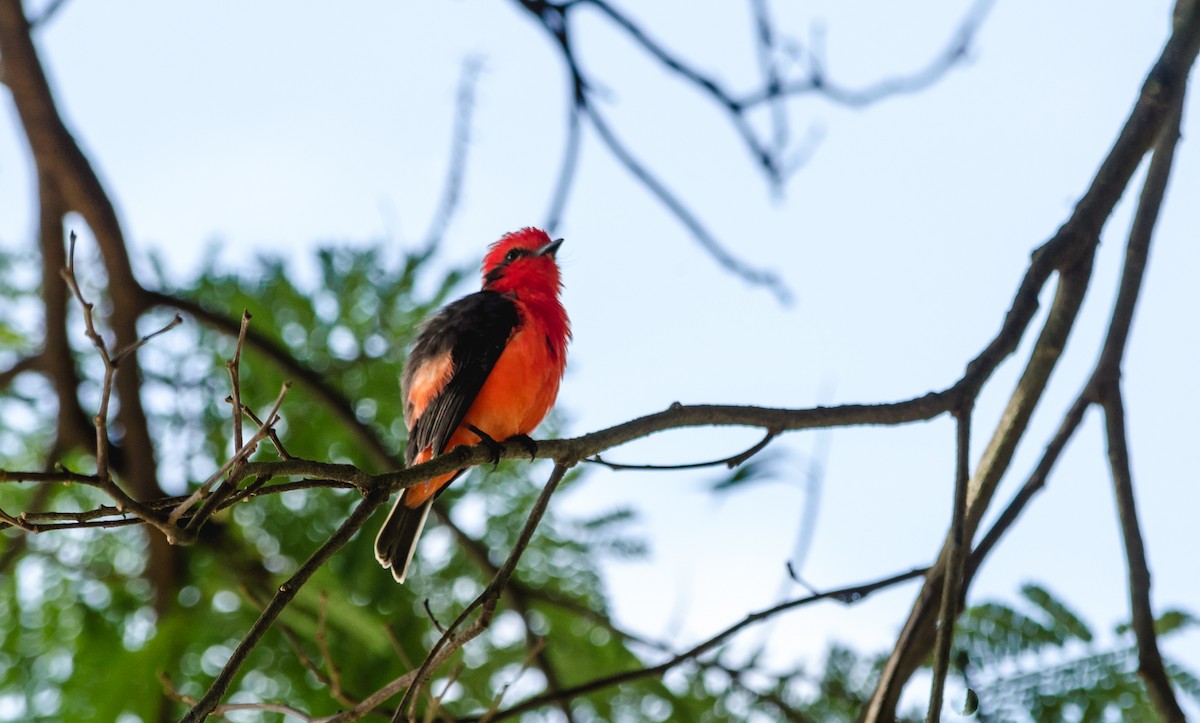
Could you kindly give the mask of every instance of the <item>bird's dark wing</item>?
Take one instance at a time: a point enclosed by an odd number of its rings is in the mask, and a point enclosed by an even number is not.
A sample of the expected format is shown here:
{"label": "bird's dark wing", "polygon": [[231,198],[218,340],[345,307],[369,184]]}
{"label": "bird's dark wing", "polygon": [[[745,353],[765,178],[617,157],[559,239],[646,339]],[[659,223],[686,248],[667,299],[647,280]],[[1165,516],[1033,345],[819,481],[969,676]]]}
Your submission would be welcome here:
{"label": "bird's dark wing", "polygon": [[520,315],[514,300],[506,295],[491,291],[481,291],[462,298],[446,306],[423,325],[406,363],[402,379],[402,392],[405,396],[405,419],[410,429],[405,462],[410,465],[420,451],[430,447],[434,456],[442,453],[451,436],[457,429],[520,322]]}

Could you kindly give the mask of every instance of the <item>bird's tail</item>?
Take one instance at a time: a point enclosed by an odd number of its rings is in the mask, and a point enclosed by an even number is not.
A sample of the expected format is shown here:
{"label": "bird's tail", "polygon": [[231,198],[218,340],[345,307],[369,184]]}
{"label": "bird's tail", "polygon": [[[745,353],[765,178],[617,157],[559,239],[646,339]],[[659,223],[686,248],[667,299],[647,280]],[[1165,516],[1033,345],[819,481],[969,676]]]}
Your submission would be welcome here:
{"label": "bird's tail", "polygon": [[424,526],[433,502],[432,496],[418,507],[412,508],[404,505],[407,490],[401,493],[383,525],[375,541],[375,557],[384,568],[390,568],[394,578],[399,584],[404,582],[414,555],[417,541]]}

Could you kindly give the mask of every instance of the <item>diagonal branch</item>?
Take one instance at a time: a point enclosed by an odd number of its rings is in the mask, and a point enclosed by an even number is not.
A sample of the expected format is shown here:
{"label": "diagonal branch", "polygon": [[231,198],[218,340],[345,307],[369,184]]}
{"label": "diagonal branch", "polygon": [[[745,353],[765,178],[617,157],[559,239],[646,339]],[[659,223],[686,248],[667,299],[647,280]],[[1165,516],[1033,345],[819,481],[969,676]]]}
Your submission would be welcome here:
{"label": "diagonal branch", "polygon": [[767,288],[782,302],[789,303],[792,295],[778,274],[765,268],[756,268],[736,257],[725,247],[690,208],[640,161],[632,152],[614,133],[592,103],[588,102],[583,106],[583,110],[602,141],[617,160],[651,195],[657,198],[721,266],[749,283]]}
{"label": "diagonal branch", "polygon": [[338,550],[345,545],[376,509],[388,498],[380,489],[368,493],[332,536],[315,551],[278,590],[254,624],[241,640],[222,669],[203,696],[187,713],[181,720],[185,723],[200,723],[215,709],[227,691],[234,677],[250,653],[257,645],[279,615],[313,574]]}
{"label": "diagonal branch", "polygon": [[[1154,145],[1184,94],[1186,78],[1200,48],[1200,11],[1194,3],[1187,7],[1146,80],[1134,108],[1089,187],[1072,214],[1055,236],[1036,252],[1004,326],[1009,327],[1017,317],[1019,326],[1026,325],[1036,307],[1036,299],[1023,292],[1034,279],[1033,270],[1046,262],[1047,253],[1058,257],[1052,267],[1061,271],[1059,289],[1044,328],[1001,421],[972,478],[966,520],[966,539],[972,538],[1021,437],[1072,328],[1090,278],[1091,259],[1102,228],[1146,152]],[[947,564],[948,548],[944,548],[916,602],[880,678],[863,720],[867,721],[891,720],[903,685],[926,656],[933,641],[933,600],[939,598]],[[995,363],[994,355],[1011,353],[999,343],[1003,331],[973,363]]]}
{"label": "diagonal branch", "polygon": [[[533,506],[525,525],[517,539],[510,554],[489,585],[449,626],[432,648],[407,687],[393,718],[393,723],[403,723],[415,704],[415,697],[420,688],[424,686],[435,670],[460,648],[489,627],[500,597],[514,572],[521,557],[528,545],[548,506],[550,498],[561,482],[571,465],[559,461],[555,466],[550,477]],[[455,632],[476,609],[480,610],[479,615],[471,626],[460,632]]]}
{"label": "diagonal branch", "polygon": [[516,716],[563,699],[570,699],[635,680],[650,677],[658,677],[667,671],[683,663],[694,661],[702,655],[719,646],[743,629],[772,618],[781,613],[827,599],[833,599],[847,604],[860,601],[875,592],[919,577],[926,573],[927,568],[918,568],[871,582],[813,594],[781,603],[772,607],[748,614],[744,618],[705,640],[657,665],[599,677],[565,690],[536,696],[497,713],[491,720],[500,720]]}

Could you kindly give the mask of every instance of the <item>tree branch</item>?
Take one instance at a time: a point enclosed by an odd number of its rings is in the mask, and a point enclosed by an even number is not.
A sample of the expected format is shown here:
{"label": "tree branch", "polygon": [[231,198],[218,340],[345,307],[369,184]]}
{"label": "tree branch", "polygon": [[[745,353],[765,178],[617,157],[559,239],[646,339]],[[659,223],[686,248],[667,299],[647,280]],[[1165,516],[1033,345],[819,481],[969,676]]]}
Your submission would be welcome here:
{"label": "tree branch", "polygon": [[1112,479],[1127,563],[1133,629],[1136,635],[1140,674],[1153,704],[1164,721],[1176,722],[1187,720],[1175,696],[1158,647],[1150,594],[1151,576],[1138,520],[1126,434],[1125,408],[1120,383],[1120,369],[1143,279],[1151,241],[1172,167],[1174,154],[1181,127],[1182,108],[1181,104],[1173,109],[1170,123],[1161,136],[1155,149],[1130,234],[1125,267],[1108,335],[1094,378],[1096,399],[1104,411],[1106,439]]}
{"label": "tree branch", "polygon": [[[1101,230],[1141,160],[1166,126],[1172,109],[1182,100],[1187,75],[1200,45],[1200,13],[1194,3],[1187,8],[1144,83],[1140,96],[1115,143],[1069,219],[1053,238],[1036,251],[1005,323],[1005,328],[1026,325],[1036,307],[1036,292],[1030,289],[1042,271],[1048,255],[1053,255],[1061,276],[1056,299],[1024,373],[971,482],[965,533],[971,540],[1020,439],[1072,327],[1090,278],[1091,259]],[[947,562],[947,548],[943,550],[913,608],[884,670],[863,720],[870,722],[891,720],[901,688],[924,658],[932,642],[932,600],[940,596]],[[995,363],[994,353],[1010,353],[1000,343],[1003,331],[973,363]]]}
{"label": "tree branch", "polygon": [[938,723],[941,719],[944,688],[950,660],[955,624],[960,608],[960,599],[965,593],[967,585],[963,574],[969,543],[965,538],[964,530],[967,507],[967,490],[970,479],[969,454],[972,409],[969,404],[956,411],[956,467],[952,516],[947,542],[947,572],[943,586],[933,664],[933,676],[930,701],[926,719],[928,723]]}
{"label": "tree branch", "polygon": [[281,612],[293,599],[299,590],[309,579],[333,554],[348,542],[353,535],[379,506],[387,499],[387,495],[379,489],[368,492],[334,534],[314,552],[278,590],[252,627],[241,640],[220,672],[201,699],[192,707],[182,719],[183,723],[201,723],[218,705],[241,666]]}
{"label": "tree branch", "polygon": [[536,696],[497,713],[491,720],[500,720],[512,717],[534,710],[561,699],[571,699],[600,690],[647,677],[658,677],[675,666],[695,659],[718,646],[743,629],[771,618],[781,613],[827,599],[834,599],[847,604],[858,602],[875,592],[920,577],[926,573],[927,568],[917,568],[871,582],[813,594],[785,602],[747,615],[739,621],[705,640],[657,665],[600,677],[587,682],[555,693]]}

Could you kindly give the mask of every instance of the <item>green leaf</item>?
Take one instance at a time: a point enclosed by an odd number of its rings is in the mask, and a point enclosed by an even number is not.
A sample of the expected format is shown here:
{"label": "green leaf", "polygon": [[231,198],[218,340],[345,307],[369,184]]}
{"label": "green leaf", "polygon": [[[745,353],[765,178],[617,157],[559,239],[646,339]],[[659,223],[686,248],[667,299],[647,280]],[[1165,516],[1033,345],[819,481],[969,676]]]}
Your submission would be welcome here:
{"label": "green leaf", "polygon": [[1051,625],[1063,634],[1064,640],[1075,639],[1085,642],[1092,642],[1093,634],[1086,624],[1072,611],[1063,603],[1044,588],[1034,584],[1027,584],[1022,587],[1023,596],[1043,611],[1049,616]]}

